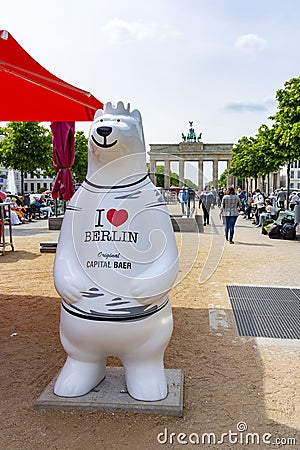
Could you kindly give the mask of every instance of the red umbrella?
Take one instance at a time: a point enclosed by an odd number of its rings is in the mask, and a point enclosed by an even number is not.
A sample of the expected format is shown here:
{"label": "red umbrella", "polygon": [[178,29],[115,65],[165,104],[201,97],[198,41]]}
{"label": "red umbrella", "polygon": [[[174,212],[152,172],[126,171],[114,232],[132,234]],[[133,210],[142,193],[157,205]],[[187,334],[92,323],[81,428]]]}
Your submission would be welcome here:
{"label": "red umbrella", "polygon": [[53,136],[52,142],[53,146],[53,164],[57,172],[52,192],[52,196],[54,199],[61,198],[66,201],[70,199],[74,193],[74,187],[70,168],[73,165],[75,156],[74,149],[74,134],[75,126],[74,122],[51,122],[51,128]]}
{"label": "red umbrella", "polygon": [[[103,104],[88,92],[78,88],[60,79],[48,71],[30,56],[6,30],[0,30],[0,75],[1,97],[0,121],[20,121],[57,122],[92,121],[96,110],[103,108]],[[59,125],[52,124],[53,136],[53,150],[54,166],[58,172],[55,182],[53,196],[68,200],[73,190],[73,182],[69,168],[71,167],[74,161],[74,125],[68,123],[64,125],[60,123]]]}
{"label": "red umbrella", "polygon": [[36,121],[40,122],[67,121],[92,121],[95,113],[97,109],[103,109],[103,103],[98,100],[90,93],[69,84],[55,76],[43,67],[28,54],[8,32],[4,30],[0,30],[0,75],[1,97],[0,121]]}

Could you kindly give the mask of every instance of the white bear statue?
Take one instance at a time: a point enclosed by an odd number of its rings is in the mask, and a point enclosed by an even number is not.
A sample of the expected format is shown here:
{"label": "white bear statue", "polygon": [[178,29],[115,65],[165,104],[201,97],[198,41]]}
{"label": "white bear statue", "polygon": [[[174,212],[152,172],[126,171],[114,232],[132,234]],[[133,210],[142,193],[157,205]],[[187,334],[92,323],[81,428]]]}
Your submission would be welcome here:
{"label": "white bear statue", "polygon": [[138,110],[130,111],[129,104],[126,109],[121,101],[115,107],[108,102],[103,110],[97,111],[89,134],[88,163],[87,176],[68,204],[62,225],[54,265],[54,280],[56,289],[62,299],[60,327],[61,342],[68,356],[55,384],[54,393],[59,396],[74,397],[86,394],[103,380],[106,370],[106,357],[117,356],[123,364],[128,393],[137,400],[154,401],[164,399],[168,393],[163,360],[165,350],[171,337],[173,326],[172,314],[168,293],[175,281],[178,270],[178,254],[170,218],[163,198],[148,176],[146,165],[146,155],[141,116]]}

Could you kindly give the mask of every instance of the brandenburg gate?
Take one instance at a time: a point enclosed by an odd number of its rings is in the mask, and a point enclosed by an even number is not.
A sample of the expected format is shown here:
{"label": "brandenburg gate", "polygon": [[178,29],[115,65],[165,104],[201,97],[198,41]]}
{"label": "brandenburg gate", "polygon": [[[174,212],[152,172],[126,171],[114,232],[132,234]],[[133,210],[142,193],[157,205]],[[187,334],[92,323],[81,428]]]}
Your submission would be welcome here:
{"label": "brandenburg gate", "polygon": [[156,184],[156,165],[159,161],[164,163],[164,189],[170,189],[170,163],[177,161],[179,164],[179,186],[181,187],[184,183],[184,166],[185,162],[198,162],[198,188],[202,190],[204,181],[203,172],[203,164],[205,161],[212,162],[212,179],[214,187],[218,188],[218,181],[220,174],[218,172],[218,165],[219,161],[225,161],[228,169],[232,153],[233,144],[225,143],[215,143],[209,144],[203,143],[201,139],[202,132],[197,137],[193,127],[193,122],[189,122],[190,126],[188,134],[182,133],[182,141],[178,144],[150,144],[150,174],[153,182]]}

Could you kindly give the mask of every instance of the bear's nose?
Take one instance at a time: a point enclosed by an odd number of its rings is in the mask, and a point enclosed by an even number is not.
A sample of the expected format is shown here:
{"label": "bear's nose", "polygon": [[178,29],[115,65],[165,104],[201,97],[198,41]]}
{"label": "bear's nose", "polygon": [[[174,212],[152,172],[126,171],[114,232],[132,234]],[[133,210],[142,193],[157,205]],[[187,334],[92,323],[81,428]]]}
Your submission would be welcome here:
{"label": "bear's nose", "polygon": [[112,127],[104,126],[100,127],[99,126],[96,130],[99,135],[103,137],[106,137],[110,135],[112,131]]}

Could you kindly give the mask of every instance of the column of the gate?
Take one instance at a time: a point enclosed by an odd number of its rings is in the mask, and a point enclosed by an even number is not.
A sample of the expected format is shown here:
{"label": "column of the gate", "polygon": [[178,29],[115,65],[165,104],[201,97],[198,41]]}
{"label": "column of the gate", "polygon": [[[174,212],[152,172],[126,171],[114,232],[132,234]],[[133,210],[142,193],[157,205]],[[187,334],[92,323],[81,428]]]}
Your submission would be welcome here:
{"label": "column of the gate", "polygon": [[201,192],[203,188],[203,160],[199,160],[198,163],[198,188]]}
{"label": "column of the gate", "polygon": [[169,159],[165,159],[164,162],[164,189],[168,190],[169,188],[170,190],[170,161]]}

